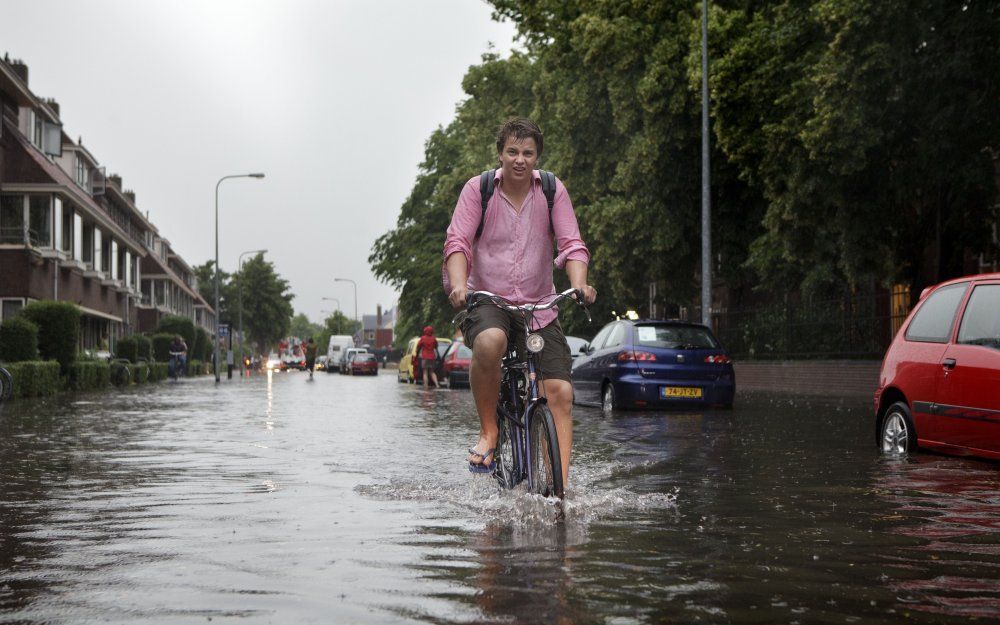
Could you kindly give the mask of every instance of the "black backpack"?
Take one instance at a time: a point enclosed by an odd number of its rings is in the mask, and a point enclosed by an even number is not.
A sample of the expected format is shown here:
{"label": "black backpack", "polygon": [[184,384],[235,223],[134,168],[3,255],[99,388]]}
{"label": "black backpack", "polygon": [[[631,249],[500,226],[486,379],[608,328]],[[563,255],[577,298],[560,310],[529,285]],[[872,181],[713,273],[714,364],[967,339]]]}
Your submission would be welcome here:
{"label": "black backpack", "polygon": [[[496,169],[483,171],[480,178],[481,203],[482,211],[481,220],[476,232],[475,238],[477,239],[482,235],[488,203],[494,192],[495,173]],[[551,172],[543,170],[539,170],[541,178],[541,186],[546,199],[549,211],[550,223],[550,228],[554,232],[554,228],[552,225],[552,213],[556,188],[556,180],[555,175]]]}

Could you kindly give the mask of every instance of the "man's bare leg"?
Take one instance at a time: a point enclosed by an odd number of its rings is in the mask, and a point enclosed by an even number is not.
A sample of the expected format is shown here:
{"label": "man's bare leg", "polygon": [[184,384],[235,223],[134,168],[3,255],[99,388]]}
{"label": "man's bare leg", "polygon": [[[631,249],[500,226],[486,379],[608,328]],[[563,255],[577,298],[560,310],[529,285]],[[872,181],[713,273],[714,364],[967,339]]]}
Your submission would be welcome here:
{"label": "man's bare leg", "polygon": [[570,382],[559,379],[546,379],[544,383],[543,395],[547,397],[547,402],[554,418],[558,440],[563,478],[564,490],[568,484],[568,474],[572,449],[573,435],[572,408],[572,386]]}
{"label": "man's bare leg", "polygon": [[[506,334],[500,328],[488,328],[476,336],[473,348],[473,355],[470,370],[470,384],[480,421],[480,438],[473,450],[483,454],[495,447],[499,436],[496,420],[496,405],[501,379],[501,360],[508,344]],[[493,458],[470,454],[467,460],[471,463],[491,463]]]}

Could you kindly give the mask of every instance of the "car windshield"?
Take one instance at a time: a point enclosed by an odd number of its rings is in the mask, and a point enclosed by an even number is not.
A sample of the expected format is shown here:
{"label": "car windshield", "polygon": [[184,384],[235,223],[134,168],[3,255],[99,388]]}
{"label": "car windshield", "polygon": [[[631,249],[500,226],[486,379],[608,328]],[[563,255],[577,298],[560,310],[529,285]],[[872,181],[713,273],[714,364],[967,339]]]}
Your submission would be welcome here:
{"label": "car windshield", "polygon": [[370,353],[360,353],[355,357],[355,362],[368,362],[376,360],[375,355]]}
{"label": "car windshield", "polygon": [[718,343],[707,328],[695,326],[661,324],[657,325],[635,325],[635,345],[643,347],[673,349],[712,349],[720,347]]}

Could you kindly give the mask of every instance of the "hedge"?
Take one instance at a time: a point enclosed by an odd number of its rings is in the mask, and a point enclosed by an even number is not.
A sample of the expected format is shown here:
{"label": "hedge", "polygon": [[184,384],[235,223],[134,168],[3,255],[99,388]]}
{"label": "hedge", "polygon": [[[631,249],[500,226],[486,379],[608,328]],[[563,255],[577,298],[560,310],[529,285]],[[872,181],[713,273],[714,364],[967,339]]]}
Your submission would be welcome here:
{"label": "hedge", "polygon": [[68,302],[50,301],[46,300],[33,302],[24,307],[21,314],[38,326],[38,346],[40,358],[44,360],[57,360],[63,372],[67,372],[76,359],[80,324],[80,311],[76,306]]}
{"label": "hedge", "polygon": [[190,352],[194,346],[196,341],[196,331],[194,323],[190,318],[176,315],[170,315],[161,319],[157,327],[156,332],[160,334],[180,335],[186,343]]}
{"label": "hedge", "polygon": [[200,360],[189,360],[187,366],[187,376],[190,377],[197,376],[205,374],[205,364]]}
{"label": "hedge", "polygon": [[193,359],[204,360],[208,358],[207,353],[212,347],[210,334],[203,328],[199,327],[196,330],[196,337],[194,349],[190,352]]}
{"label": "hedge", "polygon": [[132,376],[132,382],[136,384],[141,384],[149,381],[150,375],[150,368],[148,364],[144,362],[136,363],[129,366]]}
{"label": "hedge", "polygon": [[142,335],[135,335],[131,338],[134,338],[137,344],[137,351],[138,357],[151,362],[154,358],[152,345],[152,341],[148,336]]}
{"label": "hedge", "polygon": [[170,353],[170,346],[174,336],[173,334],[168,334],[163,333],[159,334],[154,334],[152,337],[153,356],[156,361],[165,363],[169,361]]}
{"label": "hedge", "polygon": [[38,326],[29,320],[19,316],[16,316],[0,324],[0,359],[8,362],[29,361],[37,359],[38,355]]}
{"label": "hedge", "polygon": [[138,344],[135,337],[125,337],[118,339],[114,355],[118,358],[123,358],[128,360],[131,362],[137,362],[138,356]]}
{"label": "hedge", "polygon": [[110,366],[108,362],[96,360],[80,360],[71,365],[67,378],[67,387],[71,390],[83,391],[105,389],[110,385]]}
{"label": "hedge", "polygon": [[60,377],[60,364],[55,361],[25,361],[4,364],[4,368],[11,373],[13,380],[13,397],[17,398],[34,397],[51,395],[61,390],[62,386],[62,381]]}
{"label": "hedge", "polygon": [[166,363],[152,362],[147,365],[149,369],[149,376],[148,381],[155,382],[165,380],[168,376],[168,364]]}

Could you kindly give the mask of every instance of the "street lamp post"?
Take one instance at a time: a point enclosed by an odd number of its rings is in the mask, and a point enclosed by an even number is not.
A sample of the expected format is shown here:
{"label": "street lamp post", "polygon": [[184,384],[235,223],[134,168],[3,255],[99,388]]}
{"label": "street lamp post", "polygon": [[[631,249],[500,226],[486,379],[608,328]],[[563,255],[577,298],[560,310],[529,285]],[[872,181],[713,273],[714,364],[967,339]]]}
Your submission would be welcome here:
{"label": "street lamp post", "polygon": [[354,313],[355,311],[354,319],[356,323],[358,322],[357,305],[357,285],[355,281],[351,279],[339,278],[334,278],[334,282],[349,282],[353,285],[354,289]]}
{"label": "street lamp post", "polygon": [[243,260],[244,256],[250,254],[262,254],[267,252],[266,248],[259,250],[246,251],[240,254],[238,264],[238,277],[239,315],[239,344],[240,366],[241,377],[246,373],[244,364],[243,349],[243,319],[242,314],[243,310],[242,303],[242,282],[243,278],[242,274]]}
{"label": "street lamp post", "polygon": [[712,300],[711,229],[710,170],[710,156],[709,151],[710,143],[709,98],[708,28],[708,0],[702,0],[702,34],[701,49],[702,71],[702,208],[701,218],[702,240],[702,278],[701,291],[702,323],[710,327],[712,322],[711,311]]}
{"label": "street lamp post", "polygon": [[341,305],[338,298],[323,297],[322,300],[327,301],[332,301],[336,302],[337,311],[339,314],[337,318],[338,324],[338,334],[342,333],[341,332],[341,320],[342,314],[341,309]]}
{"label": "street lamp post", "polygon": [[224,180],[234,178],[251,178],[260,179],[266,176],[262,173],[249,173],[251,174],[228,175],[223,177],[218,180],[215,191],[215,250],[214,297],[215,303],[214,370],[216,383],[220,383],[220,361],[219,338],[219,320],[221,311],[219,305],[219,213],[218,209],[219,187]]}

